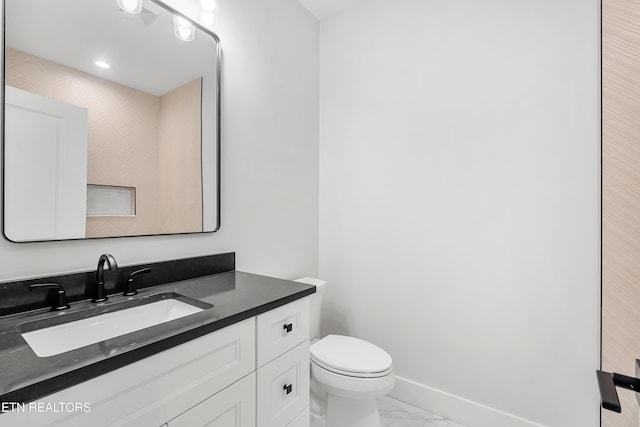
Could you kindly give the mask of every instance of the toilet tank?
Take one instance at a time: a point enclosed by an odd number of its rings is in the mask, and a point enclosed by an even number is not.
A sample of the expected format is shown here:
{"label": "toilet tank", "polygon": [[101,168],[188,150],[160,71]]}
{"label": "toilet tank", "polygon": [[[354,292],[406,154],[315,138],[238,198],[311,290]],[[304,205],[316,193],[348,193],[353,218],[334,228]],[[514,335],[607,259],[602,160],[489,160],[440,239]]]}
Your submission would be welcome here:
{"label": "toilet tank", "polygon": [[324,291],[326,285],[326,281],[320,279],[308,277],[297,279],[294,281],[297,282],[316,286],[316,292],[310,296],[310,336],[311,340],[318,338],[320,338],[320,323],[321,305]]}

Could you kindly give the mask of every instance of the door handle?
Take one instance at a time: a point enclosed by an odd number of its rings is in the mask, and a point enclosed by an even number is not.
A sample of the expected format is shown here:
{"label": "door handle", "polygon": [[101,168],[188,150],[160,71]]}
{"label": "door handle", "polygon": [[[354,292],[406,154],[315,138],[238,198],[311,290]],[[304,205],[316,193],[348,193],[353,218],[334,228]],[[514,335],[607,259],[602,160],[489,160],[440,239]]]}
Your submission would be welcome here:
{"label": "door handle", "polygon": [[640,392],[640,379],[616,373],[611,373],[600,370],[596,371],[599,387],[601,399],[601,404],[602,408],[621,413],[622,411],[616,388],[619,387],[635,391],[636,393]]}

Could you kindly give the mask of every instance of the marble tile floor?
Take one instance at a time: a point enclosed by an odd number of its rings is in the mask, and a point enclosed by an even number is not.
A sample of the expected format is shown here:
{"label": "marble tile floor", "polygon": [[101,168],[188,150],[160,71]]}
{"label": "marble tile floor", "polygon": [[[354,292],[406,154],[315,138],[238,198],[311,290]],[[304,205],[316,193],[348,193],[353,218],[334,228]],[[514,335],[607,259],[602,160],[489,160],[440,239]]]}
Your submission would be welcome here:
{"label": "marble tile floor", "polygon": [[[466,427],[463,425],[415,407],[387,396],[378,399],[378,406],[381,418],[382,427]],[[311,427],[325,427],[324,416],[314,393],[311,393]]]}

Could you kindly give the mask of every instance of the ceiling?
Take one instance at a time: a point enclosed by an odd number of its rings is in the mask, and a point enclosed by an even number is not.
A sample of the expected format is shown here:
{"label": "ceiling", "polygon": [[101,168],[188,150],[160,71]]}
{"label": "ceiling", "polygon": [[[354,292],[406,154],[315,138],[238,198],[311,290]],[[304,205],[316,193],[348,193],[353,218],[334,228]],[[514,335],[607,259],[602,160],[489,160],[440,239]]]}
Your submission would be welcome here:
{"label": "ceiling", "polygon": [[[183,42],[174,36],[172,14],[147,0],[142,14],[132,15],[118,9],[115,0],[6,0],[6,46],[133,88],[159,96],[196,78],[214,73],[216,68],[216,44],[212,38],[203,32],[197,31],[195,41]],[[99,59],[109,62],[112,67],[107,70],[98,69],[93,62]]]}
{"label": "ceiling", "polygon": [[357,0],[298,0],[301,4],[311,12],[319,21],[330,17],[341,11],[349,6]]}

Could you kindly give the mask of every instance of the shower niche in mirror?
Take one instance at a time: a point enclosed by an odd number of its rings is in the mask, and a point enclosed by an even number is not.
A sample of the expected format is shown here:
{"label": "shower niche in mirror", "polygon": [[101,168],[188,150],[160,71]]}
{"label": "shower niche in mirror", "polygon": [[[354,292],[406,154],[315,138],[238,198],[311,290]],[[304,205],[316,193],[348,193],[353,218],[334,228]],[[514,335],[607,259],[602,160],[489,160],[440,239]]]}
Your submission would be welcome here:
{"label": "shower niche in mirror", "polygon": [[155,0],[126,0],[4,0],[5,15],[3,171],[3,234],[11,241],[20,242],[204,232],[216,231],[219,226],[219,165],[220,49],[216,35]]}

